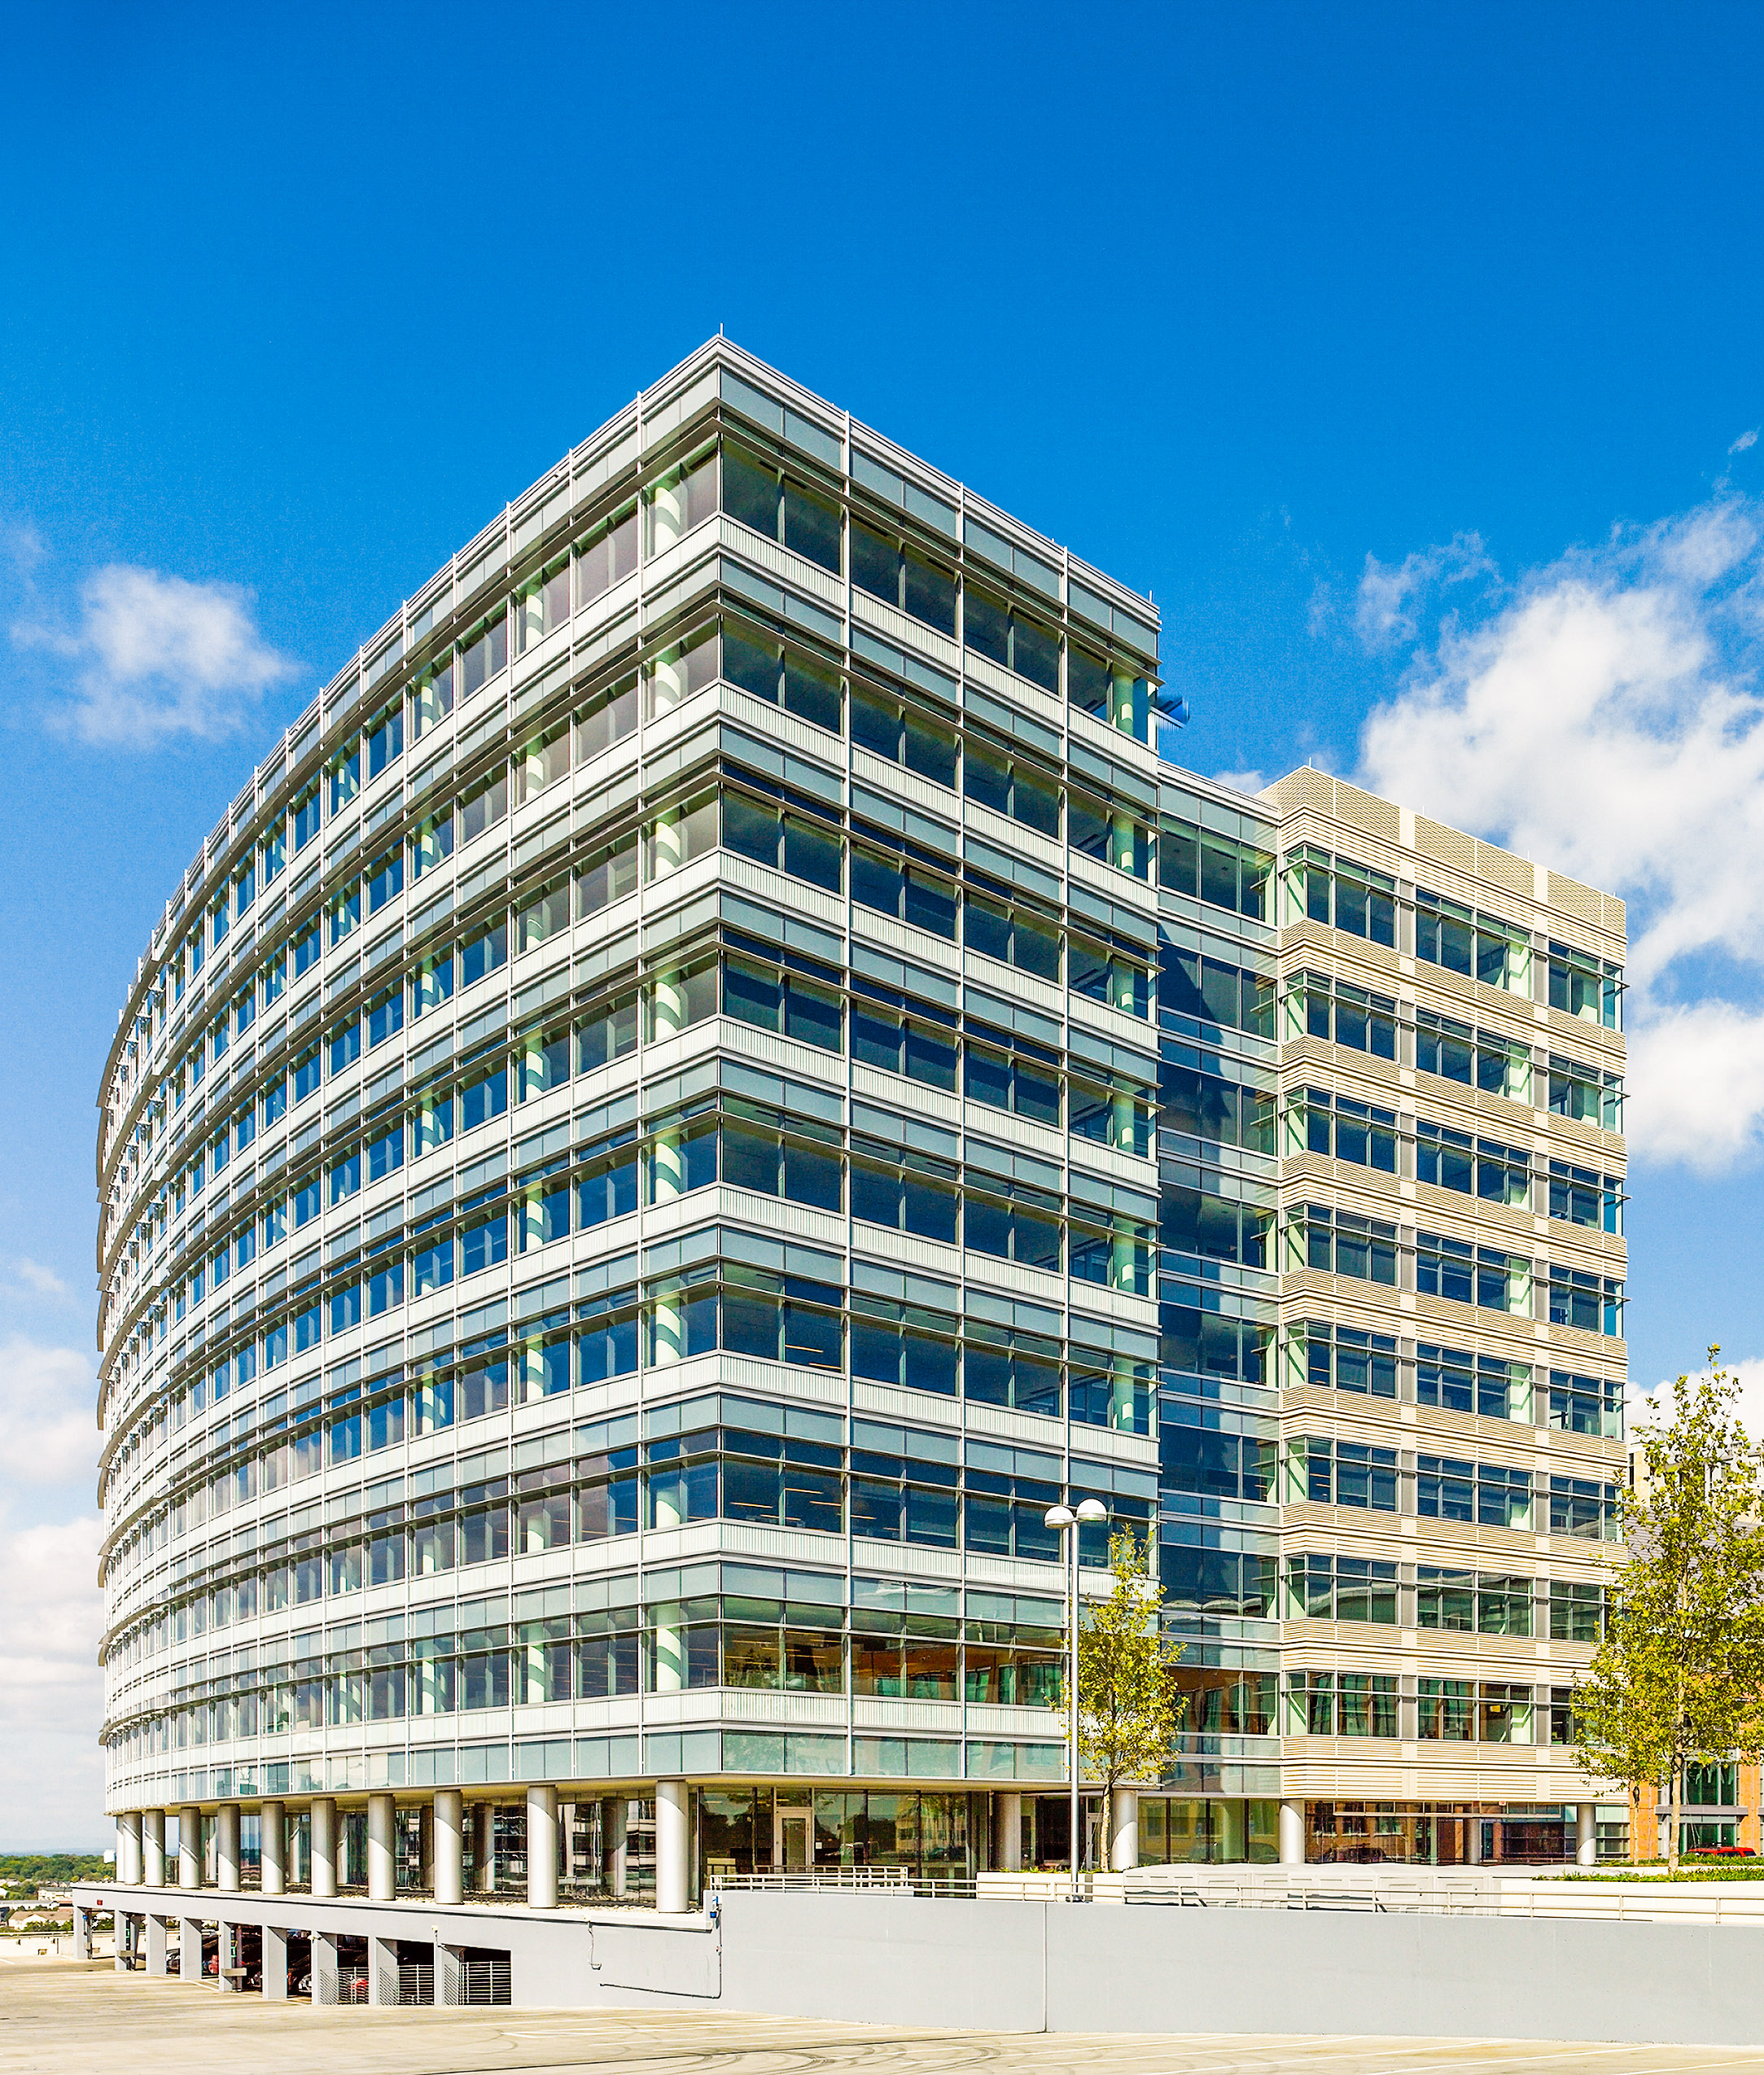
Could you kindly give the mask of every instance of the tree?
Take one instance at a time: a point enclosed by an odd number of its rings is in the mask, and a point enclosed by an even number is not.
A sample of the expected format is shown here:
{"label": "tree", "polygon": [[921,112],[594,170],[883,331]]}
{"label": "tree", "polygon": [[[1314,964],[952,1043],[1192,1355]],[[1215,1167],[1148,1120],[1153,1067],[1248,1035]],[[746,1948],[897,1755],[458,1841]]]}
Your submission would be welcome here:
{"label": "tree", "polygon": [[1734,1415],[1739,1381],[1716,1365],[1720,1348],[1710,1347],[1710,1374],[1675,1381],[1670,1419],[1662,1423],[1656,1397],[1647,1399],[1650,1417],[1636,1434],[1642,1459],[1630,1490],[1621,1495],[1621,1526],[1626,1552],[1614,1575],[1604,1635],[1574,1696],[1575,1759],[1590,1775],[1624,1784],[1639,1815],[1643,1787],[1665,1783],[1668,1797],[1668,1870],[1678,1872],[1683,1766],[1695,1759],[1758,1760],[1764,1753],[1764,1542],[1759,1457]]}
{"label": "tree", "polygon": [[[1114,1586],[1109,1599],[1084,1609],[1079,1634],[1079,1740],[1081,1762],[1101,1784],[1108,1797],[1125,1780],[1162,1775],[1183,1705],[1172,1675],[1182,1646],[1166,1642],[1159,1632],[1158,1596],[1148,1577],[1145,1554],[1131,1530],[1111,1535],[1109,1561]],[[1063,1680],[1061,1707],[1066,1735],[1070,1732]]]}

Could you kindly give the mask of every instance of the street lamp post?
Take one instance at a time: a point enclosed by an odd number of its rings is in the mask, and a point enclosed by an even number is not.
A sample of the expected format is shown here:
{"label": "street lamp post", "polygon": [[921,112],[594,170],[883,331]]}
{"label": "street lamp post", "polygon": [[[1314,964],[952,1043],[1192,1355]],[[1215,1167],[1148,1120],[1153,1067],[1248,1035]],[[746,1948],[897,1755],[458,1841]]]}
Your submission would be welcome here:
{"label": "street lamp post", "polygon": [[1070,1849],[1071,1901],[1080,1901],[1079,1867],[1079,1535],[1081,1524],[1107,1518],[1107,1509],[1099,1499],[1087,1497],[1075,1509],[1061,1502],[1047,1509],[1044,1523],[1066,1535],[1068,1579],[1068,1759],[1070,1788]]}

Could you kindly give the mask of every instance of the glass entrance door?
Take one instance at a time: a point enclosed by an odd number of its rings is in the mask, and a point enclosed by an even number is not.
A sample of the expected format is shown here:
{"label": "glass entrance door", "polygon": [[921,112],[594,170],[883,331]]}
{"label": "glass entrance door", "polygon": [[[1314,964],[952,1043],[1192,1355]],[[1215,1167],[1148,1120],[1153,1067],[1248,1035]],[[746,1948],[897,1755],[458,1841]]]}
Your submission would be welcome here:
{"label": "glass entrance door", "polygon": [[786,1873],[808,1871],[812,1867],[811,1845],[812,1810],[808,1806],[779,1804],[775,1815],[774,1867]]}

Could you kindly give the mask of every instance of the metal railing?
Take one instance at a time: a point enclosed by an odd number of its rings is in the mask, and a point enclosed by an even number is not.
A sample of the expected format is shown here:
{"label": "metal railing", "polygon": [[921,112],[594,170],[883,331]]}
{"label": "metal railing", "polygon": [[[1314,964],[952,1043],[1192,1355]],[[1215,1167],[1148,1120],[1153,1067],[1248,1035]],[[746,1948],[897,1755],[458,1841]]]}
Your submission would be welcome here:
{"label": "metal railing", "polygon": [[973,1898],[978,1892],[973,1877],[922,1874],[907,1866],[843,1866],[786,1871],[748,1872],[720,1871],[707,1876],[704,1892],[793,1892],[839,1891],[909,1894],[928,1898]]}

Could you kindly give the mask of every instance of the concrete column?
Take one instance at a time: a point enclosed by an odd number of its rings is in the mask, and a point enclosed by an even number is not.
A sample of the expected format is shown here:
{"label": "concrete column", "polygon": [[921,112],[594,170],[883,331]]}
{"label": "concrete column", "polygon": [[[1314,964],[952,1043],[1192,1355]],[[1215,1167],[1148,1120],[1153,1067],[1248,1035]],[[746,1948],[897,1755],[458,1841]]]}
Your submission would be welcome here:
{"label": "concrete column", "polygon": [[434,1976],[435,2001],[437,2007],[458,2007],[464,2001],[463,1948],[436,1941],[435,1946]]}
{"label": "concrete column", "polygon": [[339,1981],[337,1934],[314,1930],[310,1934],[311,1969],[312,1977],[311,2007],[335,2006],[339,1999]]}
{"label": "concrete column", "polygon": [[[337,1892],[337,1810],[335,1799],[328,1797],[314,1799],[310,1806],[311,1896],[315,1899],[334,1899]],[[332,1943],[332,1986],[335,1993],[335,1946]]]}
{"label": "concrete column", "polygon": [[1022,1864],[1022,1796],[1016,1793],[999,1793],[994,1797],[996,1840],[995,1854],[1000,1871],[1020,1872]]}
{"label": "concrete column", "polygon": [[367,1885],[370,1901],[391,1902],[395,1897],[395,1798],[391,1793],[378,1793],[370,1796],[367,1813]]}
{"label": "concrete column", "polygon": [[475,1883],[476,1892],[487,1894],[495,1892],[494,1843],[494,1804],[481,1801],[471,1806],[475,1866]]}
{"label": "concrete column", "polygon": [[180,1807],[178,1819],[178,1885],[186,1890],[199,1890],[202,1883],[201,1819],[199,1808],[191,1805]]}
{"label": "concrete column", "polygon": [[164,1978],[168,1973],[167,1920],[160,1915],[150,1914],[144,1919],[144,1941],[145,1971],[150,1977]]}
{"label": "concrete column", "polygon": [[1279,1863],[1284,1866],[1302,1866],[1305,1863],[1305,1820],[1303,1803],[1283,1800],[1280,1806],[1278,1822]]}
{"label": "concrete column", "polygon": [[217,1887],[224,1892],[237,1892],[240,1886],[239,1810],[236,1802],[222,1803],[217,1814]]}
{"label": "concrete column", "polygon": [[1138,1794],[1131,1788],[1117,1788],[1112,1794],[1110,1811],[1111,1828],[1109,1863],[1111,1871],[1132,1871],[1138,1866]]}
{"label": "concrete column", "polygon": [[623,1900],[627,1895],[628,1816],[628,1802],[624,1797],[611,1797],[606,1805],[608,1811],[603,1836],[603,1849],[607,1864],[609,1891],[615,1898]]}
{"label": "concrete column", "polygon": [[690,1858],[689,1801],[688,1787],[683,1780],[659,1781],[656,1792],[656,1878],[655,1908],[662,1914],[684,1914],[689,1909]]}
{"label": "concrete column", "polygon": [[463,1902],[463,1800],[457,1789],[443,1789],[435,1794],[433,1817],[433,1894],[437,1906],[457,1906]]}
{"label": "concrete column", "polygon": [[1466,1858],[1469,1863],[1476,1864],[1482,1863],[1482,1820],[1478,1814],[1473,1812],[1467,1819],[1466,1839]]}
{"label": "concrete column", "polygon": [[202,1973],[202,1937],[200,1924],[196,1919],[180,1918],[179,1938],[179,1977],[187,1981],[200,1981]]}
{"label": "concrete column", "polygon": [[1583,1868],[1595,1867],[1597,1862],[1596,1806],[1591,1804],[1578,1805],[1576,1814],[1576,1858],[1578,1865]]}
{"label": "concrete column", "polygon": [[265,1924],[261,1932],[262,1994],[265,2000],[287,2000],[288,1964],[287,1957],[288,1933],[286,1928]]}
{"label": "concrete column", "polygon": [[72,1911],[72,1932],[73,1956],[77,1960],[89,1961],[92,1959],[92,1911],[77,1906]]}
{"label": "concrete column", "polygon": [[217,1924],[217,1986],[224,1992],[236,1992],[239,1984],[228,1972],[237,1964],[237,1944],[236,1925],[223,1919]]}
{"label": "concrete column", "polygon": [[134,1918],[118,1907],[113,1907],[113,1968],[115,1971],[129,1971],[132,1937]]}
{"label": "concrete column", "polygon": [[284,1804],[279,1800],[267,1800],[260,1805],[260,1858],[261,1892],[267,1895],[281,1895],[286,1892],[286,1825]]}
{"label": "concrete column", "polygon": [[116,1879],[120,1885],[139,1886],[142,1882],[142,1851],[141,1816],[138,1811],[127,1811],[118,1815],[116,1821]]}
{"label": "concrete column", "polygon": [[549,1784],[533,1784],[527,1789],[527,1906],[535,1909],[555,1909],[558,1898],[557,1863],[558,1837],[556,1788]]}
{"label": "concrete column", "polygon": [[370,1934],[367,1941],[368,2002],[373,2006],[396,2005],[399,1998],[398,1965],[396,1941]]}
{"label": "concrete column", "polygon": [[160,1808],[144,1811],[142,1820],[143,1881],[146,1886],[155,1889],[165,1887],[164,1811]]}

